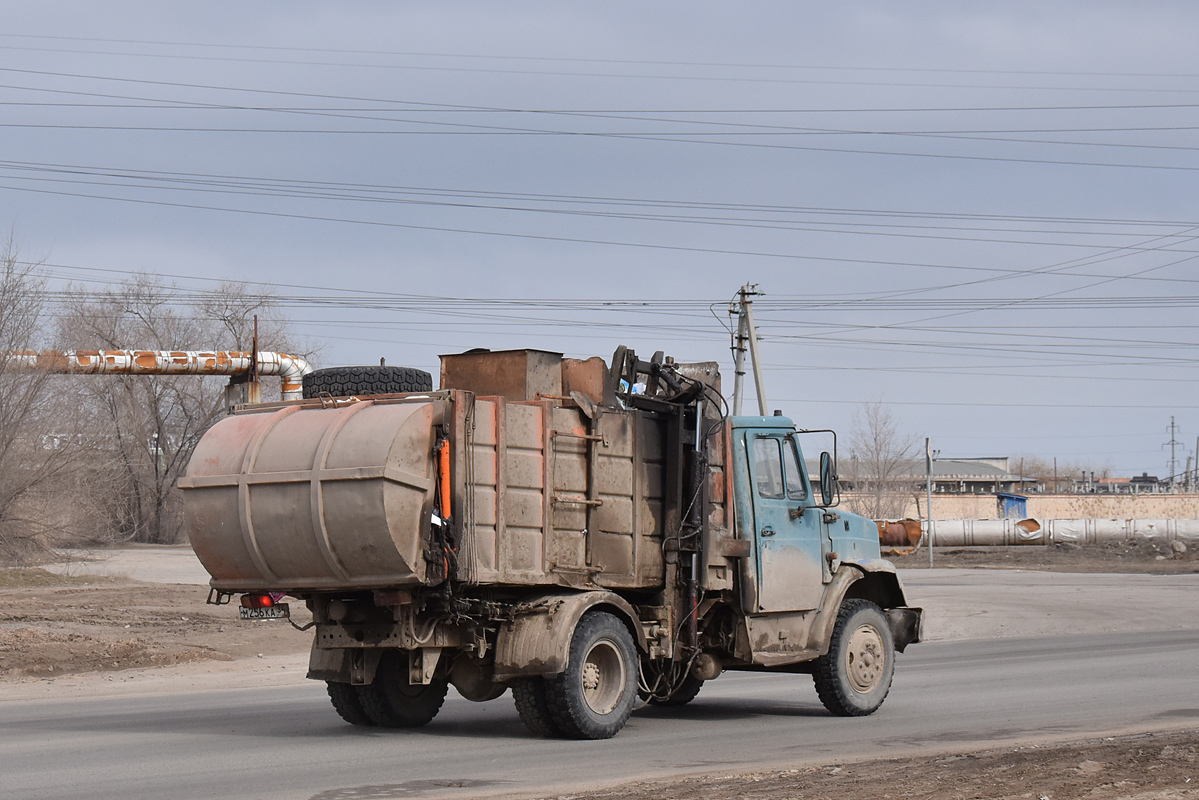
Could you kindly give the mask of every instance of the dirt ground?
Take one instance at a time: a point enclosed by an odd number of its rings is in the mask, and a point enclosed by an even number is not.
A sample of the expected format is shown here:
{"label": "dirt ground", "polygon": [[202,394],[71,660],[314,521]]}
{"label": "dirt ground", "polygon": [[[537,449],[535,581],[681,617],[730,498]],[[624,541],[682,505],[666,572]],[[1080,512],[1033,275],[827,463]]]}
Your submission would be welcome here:
{"label": "dirt ground", "polygon": [[[935,567],[978,568],[1008,568],[1062,572],[1160,574],[1199,573],[1199,546],[1176,545],[1156,539],[1082,546],[1069,544],[999,547],[935,548],[933,560]],[[890,554],[883,555],[901,569],[928,569],[928,553],[925,548],[906,555]]]}
{"label": "dirt ground", "polygon": [[1199,731],[1144,734],[1048,745],[1035,745],[937,757],[881,760],[759,773],[731,774],[635,783],[600,791],[562,795],[557,800],[796,800],[815,798],[853,798],[857,800],[964,800],[968,798],[1054,800],[1179,800],[1199,797]]}
{"label": "dirt ground", "polygon": [[[112,577],[58,575],[39,568],[0,570],[0,681],[52,677],[82,672],[126,670],[212,660],[226,660],[306,651],[310,635],[298,634],[285,622],[241,623],[235,606],[206,606],[207,589],[193,585],[145,584]],[[302,604],[291,603],[293,616],[300,625],[311,618]]]}

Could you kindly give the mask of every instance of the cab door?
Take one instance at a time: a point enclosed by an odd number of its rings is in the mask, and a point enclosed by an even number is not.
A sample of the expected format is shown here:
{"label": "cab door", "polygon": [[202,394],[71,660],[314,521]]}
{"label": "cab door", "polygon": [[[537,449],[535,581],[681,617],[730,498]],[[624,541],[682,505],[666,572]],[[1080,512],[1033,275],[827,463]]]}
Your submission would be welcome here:
{"label": "cab door", "polygon": [[824,547],[821,515],[814,499],[793,438],[788,432],[746,432],[754,512],[759,612],[799,611],[817,608],[823,592]]}

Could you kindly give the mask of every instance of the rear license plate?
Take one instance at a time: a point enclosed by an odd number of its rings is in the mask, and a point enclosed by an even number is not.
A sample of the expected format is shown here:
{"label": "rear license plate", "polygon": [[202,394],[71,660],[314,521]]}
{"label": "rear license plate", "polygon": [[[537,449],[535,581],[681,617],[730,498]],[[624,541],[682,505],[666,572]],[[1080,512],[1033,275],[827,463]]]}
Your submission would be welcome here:
{"label": "rear license plate", "polygon": [[241,620],[263,620],[286,619],[290,619],[290,613],[289,604],[285,603],[280,603],[269,607],[261,608],[253,608],[239,607],[239,612]]}

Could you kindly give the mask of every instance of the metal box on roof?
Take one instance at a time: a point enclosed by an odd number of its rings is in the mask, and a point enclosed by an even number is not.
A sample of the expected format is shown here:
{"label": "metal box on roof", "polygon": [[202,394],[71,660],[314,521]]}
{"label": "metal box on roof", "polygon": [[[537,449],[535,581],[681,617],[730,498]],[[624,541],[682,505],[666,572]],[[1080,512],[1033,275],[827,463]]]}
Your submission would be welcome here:
{"label": "metal box on roof", "polygon": [[458,389],[468,391],[480,397],[501,397],[510,401],[536,400],[540,397],[556,397],[562,395],[562,354],[553,352],[530,349],[495,351],[480,350],[457,354],[441,355],[441,375],[440,386],[441,390]]}

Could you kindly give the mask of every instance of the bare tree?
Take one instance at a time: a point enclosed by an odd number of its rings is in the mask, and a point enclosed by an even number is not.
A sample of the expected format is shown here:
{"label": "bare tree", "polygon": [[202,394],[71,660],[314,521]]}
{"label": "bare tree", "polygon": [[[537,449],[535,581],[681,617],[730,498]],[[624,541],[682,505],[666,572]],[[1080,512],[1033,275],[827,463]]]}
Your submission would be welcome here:
{"label": "bare tree", "polygon": [[[276,297],[259,291],[254,291],[249,284],[242,282],[224,282],[214,291],[205,295],[197,305],[197,317],[209,322],[213,341],[219,342],[222,349],[251,350],[256,333],[260,350],[269,350],[307,357],[311,355],[312,347],[300,347],[289,332],[289,321],[281,315]],[[277,399],[278,385],[263,386],[263,400]]]}
{"label": "bare tree", "polygon": [[902,515],[912,495],[912,470],[916,441],[914,437],[901,434],[896,422],[888,409],[880,403],[864,404],[854,416],[849,438],[849,456],[843,468],[842,479],[852,487],[853,493],[846,501],[850,509],[873,519],[894,519]]}
{"label": "bare tree", "polygon": [[[174,543],[182,536],[182,522],[176,485],[200,436],[223,412],[223,379],[217,377],[133,375],[110,375],[76,379],[80,394],[85,400],[80,412],[88,418],[98,443],[91,465],[91,498],[96,511],[96,536],[150,543]],[[267,320],[259,332],[261,349],[279,349],[286,345],[283,321],[274,315],[274,304],[268,296],[250,294],[242,284],[230,284],[192,304],[181,303],[174,289],[148,277],[140,277],[114,290],[73,299],[62,323],[64,339],[98,348],[179,350],[204,349],[250,349],[255,313]]]}
{"label": "bare tree", "polygon": [[64,523],[64,514],[55,512],[60,490],[72,483],[70,474],[81,445],[77,418],[56,401],[60,386],[45,371],[30,370],[17,352],[33,349],[44,335],[45,283],[36,264],[21,261],[11,236],[0,249],[0,465],[0,560],[17,564],[47,548],[52,534]]}

